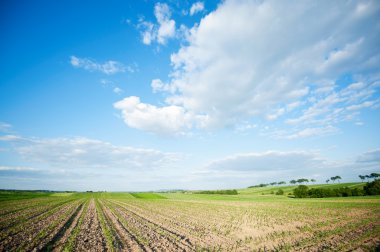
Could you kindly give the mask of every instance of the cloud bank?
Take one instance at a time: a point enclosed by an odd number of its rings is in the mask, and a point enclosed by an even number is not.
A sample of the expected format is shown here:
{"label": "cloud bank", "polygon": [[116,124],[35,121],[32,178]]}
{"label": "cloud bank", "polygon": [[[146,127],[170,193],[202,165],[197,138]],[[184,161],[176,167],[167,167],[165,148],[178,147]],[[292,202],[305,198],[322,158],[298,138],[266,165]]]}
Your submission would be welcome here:
{"label": "cloud bank", "polygon": [[[260,119],[271,121],[281,120],[285,117],[290,118],[283,123],[299,126],[298,132],[291,133],[294,137],[286,136],[284,138],[295,138],[297,134],[301,136],[313,135],[323,128],[331,129],[340,122],[354,119],[362,109],[375,108],[379,107],[379,100],[374,97],[378,92],[380,80],[379,72],[380,50],[377,44],[380,39],[380,5],[377,1],[353,2],[340,1],[330,2],[305,1],[301,3],[274,1],[226,1],[220,4],[217,9],[203,18],[200,23],[192,28],[185,44],[175,53],[171,55],[172,70],[167,81],[157,79],[152,81],[153,92],[163,92],[166,105],[156,108],[165,110],[174,106],[194,115],[208,116],[207,124],[202,128],[220,128],[239,125],[242,121]],[[179,131],[189,130],[188,123],[166,128],[175,134]],[[121,110],[125,123],[131,120],[125,116],[136,113],[127,113],[118,106]],[[340,79],[346,75],[351,77],[348,83],[341,83]],[[156,15],[158,20],[168,20],[168,15]],[[165,115],[154,114],[158,120],[166,121]],[[158,10],[167,9],[158,4]],[[141,117],[150,117],[146,112]],[[147,129],[142,125],[141,130]]]}

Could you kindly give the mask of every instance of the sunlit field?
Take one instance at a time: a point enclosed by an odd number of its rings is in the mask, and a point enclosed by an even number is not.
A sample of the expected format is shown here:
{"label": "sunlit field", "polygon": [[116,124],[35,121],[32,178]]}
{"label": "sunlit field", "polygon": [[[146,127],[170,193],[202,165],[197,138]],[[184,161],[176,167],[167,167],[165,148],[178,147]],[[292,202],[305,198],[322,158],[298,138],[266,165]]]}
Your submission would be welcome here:
{"label": "sunlit field", "polygon": [[380,241],[380,197],[376,196],[316,199],[299,199],[269,194],[263,195],[253,189],[239,190],[239,195],[213,195],[190,193],[93,193],[10,193],[2,192],[0,214],[1,244],[0,251],[13,251],[49,250],[58,251],[116,251],[120,250],[133,251],[261,251],[319,251],[323,250],[336,251],[361,250],[374,252]]}

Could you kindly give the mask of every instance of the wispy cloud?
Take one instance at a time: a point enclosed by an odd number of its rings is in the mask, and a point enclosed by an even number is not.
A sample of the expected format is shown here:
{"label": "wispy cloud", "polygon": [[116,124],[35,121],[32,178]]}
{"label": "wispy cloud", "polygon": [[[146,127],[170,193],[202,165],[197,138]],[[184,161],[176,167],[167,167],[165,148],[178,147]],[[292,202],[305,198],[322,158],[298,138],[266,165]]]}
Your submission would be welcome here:
{"label": "wispy cloud", "polygon": [[89,190],[93,188],[98,190],[103,188],[109,190],[143,190],[156,189],[157,184],[166,188],[163,179],[169,179],[177,175],[178,163],[184,159],[185,155],[175,152],[165,152],[155,149],[116,145],[103,141],[82,137],[60,138],[47,138],[23,137],[22,140],[17,139],[7,141],[6,150],[14,156],[14,163],[28,163],[28,166],[16,165],[0,165],[0,184],[5,188],[45,189],[68,190]]}
{"label": "wispy cloud", "polygon": [[[372,150],[364,153],[359,156],[357,160],[358,162],[363,163],[375,163],[380,164],[380,149],[375,149],[377,150]],[[378,168],[380,169],[380,165]]]}
{"label": "wispy cloud", "polygon": [[323,161],[316,153],[301,151],[290,152],[268,151],[269,152],[257,153],[247,153],[237,154],[218,160],[211,162],[207,167],[208,169],[215,170],[224,170],[247,171],[252,171],[256,172],[273,170],[271,171],[279,171],[283,170],[290,171],[299,170],[299,167],[303,167],[311,170],[320,167]]}
{"label": "wispy cloud", "polygon": [[122,89],[118,87],[114,87],[113,90],[114,93],[118,94],[122,94],[124,91]]}
{"label": "wispy cloud", "polygon": [[65,138],[36,138],[22,137],[7,135],[0,140],[11,143],[7,148],[21,157],[28,162],[33,162],[47,165],[53,169],[58,167],[66,169],[75,169],[79,168],[92,169],[119,169],[124,170],[145,169],[149,170],[167,166],[177,161],[182,158],[181,154],[163,152],[152,149],[136,148],[128,146],[119,146],[106,142],[98,140],[81,137]]}
{"label": "wispy cloud", "polygon": [[4,135],[0,136],[0,141],[13,141],[22,140],[23,138],[19,136],[15,135]]}
{"label": "wispy cloud", "polygon": [[262,135],[265,135],[275,139],[289,139],[289,140],[302,138],[315,137],[321,137],[335,134],[341,131],[337,128],[330,125],[329,125],[328,126],[322,127],[308,127],[301,129],[293,128],[295,129],[285,130],[269,130]]}
{"label": "wispy cloud", "polygon": [[119,86],[116,82],[106,79],[101,79],[100,82],[101,83],[103,87],[107,88],[111,88],[113,92],[114,93],[119,95],[123,93],[124,91],[123,89],[119,87]]}
{"label": "wispy cloud", "polygon": [[190,16],[194,15],[195,14],[203,11],[204,9],[204,3],[202,2],[197,2],[193,3],[190,9],[190,13],[189,11]]}
{"label": "wispy cloud", "polygon": [[95,61],[88,58],[80,58],[75,56],[71,56],[70,59],[70,64],[74,67],[78,68],[82,68],[88,71],[92,72],[96,71],[101,72],[105,74],[110,75],[122,72],[128,72],[132,73],[136,71],[135,70],[132,66],[126,66],[119,62],[111,60],[103,63],[98,63]]}
{"label": "wispy cloud", "polygon": [[295,179],[302,177],[318,179],[317,181],[324,182],[326,178],[338,174],[343,177],[345,181],[357,181],[359,174],[374,172],[379,171],[380,167],[379,150],[374,150],[358,155],[357,159],[332,160],[322,156],[318,151],[273,151],[259,152],[239,153],[214,160],[210,162],[202,168],[193,171],[193,178],[194,183],[199,180],[204,184],[212,184],[212,180],[217,182],[213,185],[220,187],[220,184],[235,185],[235,188],[245,186],[261,183],[266,183],[275,181]]}
{"label": "wispy cloud", "polygon": [[0,122],[0,132],[2,132],[6,133],[11,131],[12,127],[12,125],[4,122]]}
{"label": "wispy cloud", "polygon": [[371,100],[374,94],[379,90],[369,81],[365,83],[363,82],[353,83],[344,88],[337,90],[334,88],[329,92],[323,94],[319,94],[313,91],[305,103],[307,107],[302,111],[299,117],[287,119],[286,122],[291,125],[304,124],[335,124],[340,122],[354,119],[357,114],[357,111],[367,108],[375,107],[380,102],[377,100]]}

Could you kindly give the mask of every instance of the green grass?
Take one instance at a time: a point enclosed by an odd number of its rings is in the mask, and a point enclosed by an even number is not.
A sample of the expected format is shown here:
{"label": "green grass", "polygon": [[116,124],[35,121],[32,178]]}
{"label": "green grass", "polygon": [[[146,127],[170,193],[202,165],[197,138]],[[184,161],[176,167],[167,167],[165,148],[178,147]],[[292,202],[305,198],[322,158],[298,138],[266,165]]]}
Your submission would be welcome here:
{"label": "green grass", "polygon": [[0,201],[16,200],[25,199],[30,199],[42,197],[46,197],[51,195],[53,193],[46,192],[28,191],[0,191]]}
{"label": "green grass", "polygon": [[[139,193],[117,192],[98,192],[76,193],[56,193],[48,192],[26,191],[0,191],[0,202],[4,201],[26,199],[30,199],[44,197],[51,197],[84,198],[108,198],[124,200],[147,199],[162,199],[185,200],[196,200],[239,201],[256,201],[260,202],[273,201],[283,201],[292,200],[287,197],[289,193],[293,193],[293,191],[298,185],[289,185],[285,186],[274,186],[251,188],[237,189],[238,195],[201,194],[199,194],[195,191],[190,191],[185,193],[181,192],[161,193],[156,193],[144,192]],[[343,187],[357,188],[361,188],[367,183],[337,183],[333,184],[315,184],[306,185],[310,188],[327,188],[331,189]],[[281,188],[284,192],[284,196],[271,194],[271,191],[275,193]],[[336,200],[336,198],[325,198],[322,200]],[[352,197],[358,199],[363,197]],[[367,195],[364,199],[369,199]]]}
{"label": "green grass", "polygon": [[136,198],[141,199],[165,199],[167,198],[162,195],[163,194],[150,193],[131,193],[129,194]]}
{"label": "green grass", "polygon": [[53,193],[48,196],[55,197],[66,197],[74,195],[74,193]]}

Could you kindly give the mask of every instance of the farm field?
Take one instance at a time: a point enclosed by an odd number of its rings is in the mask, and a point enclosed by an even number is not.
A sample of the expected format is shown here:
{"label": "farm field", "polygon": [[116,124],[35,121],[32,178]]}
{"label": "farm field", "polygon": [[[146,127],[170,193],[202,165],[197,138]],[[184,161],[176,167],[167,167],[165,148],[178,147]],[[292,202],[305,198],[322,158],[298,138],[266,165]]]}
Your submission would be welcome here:
{"label": "farm field", "polygon": [[253,189],[239,190],[240,195],[213,195],[182,193],[67,193],[26,193],[22,195],[12,192],[0,192],[0,251],[123,251],[300,251],[375,251],[380,245],[380,197],[358,197],[315,199],[297,199],[272,195],[258,195]]}

